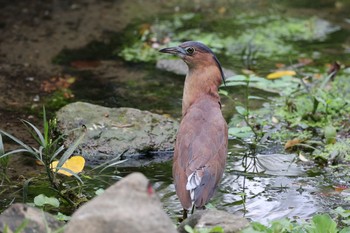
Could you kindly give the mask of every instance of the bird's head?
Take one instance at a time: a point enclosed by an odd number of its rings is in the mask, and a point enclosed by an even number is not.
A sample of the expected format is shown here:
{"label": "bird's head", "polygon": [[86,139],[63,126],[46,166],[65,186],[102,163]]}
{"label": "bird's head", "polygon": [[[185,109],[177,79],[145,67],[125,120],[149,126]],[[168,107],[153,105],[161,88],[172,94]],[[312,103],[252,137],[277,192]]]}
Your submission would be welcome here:
{"label": "bird's head", "polygon": [[183,43],[176,47],[171,47],[162,49],[158,52],[173,54],[178,56],[188,65],[189,69],[199,69],[203,67],[216,66],[220,72],[223,83],[225,83],[225,79],[220,62],[210,48],[203,44],[199,42],[192,41],[188,41]]}

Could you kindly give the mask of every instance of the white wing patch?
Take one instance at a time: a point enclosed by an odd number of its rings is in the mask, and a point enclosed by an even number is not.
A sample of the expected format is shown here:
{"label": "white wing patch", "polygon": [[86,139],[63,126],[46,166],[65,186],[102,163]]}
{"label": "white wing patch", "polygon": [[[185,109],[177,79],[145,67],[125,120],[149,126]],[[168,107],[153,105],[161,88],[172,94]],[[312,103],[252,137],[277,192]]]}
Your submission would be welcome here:
{"label": "white wing patch", "polygon": [[194,194],[194,190],[200,185],[202,177],[200,177],[197,173],[197,171],[194,171],[194,172],[190,174],[187,180],[186,189],[190,191],[190,195],[192,202],[192,204],[195,200]]}

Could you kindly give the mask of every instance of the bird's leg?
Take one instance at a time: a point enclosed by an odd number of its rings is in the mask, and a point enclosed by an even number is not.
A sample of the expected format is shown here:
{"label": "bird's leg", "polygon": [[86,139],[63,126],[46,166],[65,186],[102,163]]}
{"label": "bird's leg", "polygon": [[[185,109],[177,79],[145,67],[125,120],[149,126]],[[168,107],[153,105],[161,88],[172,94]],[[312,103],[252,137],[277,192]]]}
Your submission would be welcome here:
{"label": "bird's leg", "polygon": [[195,205],[193,204],[191,211],[191,215],[194,213]]}
{"label": "bird's leg", "polygon": [[187,219],[187,209],[183,209],[183,216],[182,221],[186,219]]}

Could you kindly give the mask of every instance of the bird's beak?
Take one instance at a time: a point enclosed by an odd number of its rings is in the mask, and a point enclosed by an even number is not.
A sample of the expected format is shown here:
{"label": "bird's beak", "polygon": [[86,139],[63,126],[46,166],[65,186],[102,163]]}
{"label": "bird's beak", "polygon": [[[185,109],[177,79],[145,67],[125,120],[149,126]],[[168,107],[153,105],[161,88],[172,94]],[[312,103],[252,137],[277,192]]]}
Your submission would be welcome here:
{"label": "bird's beak", "polygon": [[170,48],[165,48],[158,51],[162,53],[167,53],[177,55],[181,57],[185,56],[186,55],[186,51],[183,48],[179,47],[168,47]]}

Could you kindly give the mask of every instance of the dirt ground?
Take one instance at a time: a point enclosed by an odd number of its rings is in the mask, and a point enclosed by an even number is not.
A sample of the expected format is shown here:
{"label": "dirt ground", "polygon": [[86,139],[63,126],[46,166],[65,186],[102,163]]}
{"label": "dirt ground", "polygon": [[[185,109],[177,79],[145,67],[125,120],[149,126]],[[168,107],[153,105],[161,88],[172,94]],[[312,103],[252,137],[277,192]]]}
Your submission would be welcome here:
{"label": "dirt ground", "polygon": [[[105,32],[117,32],[125,28],[133,18],[152,14],[156,9],[152,7],[144,7],[144,1],[135,1],[131,4],[126,0],[106,0],[102,1],[96,0],[35,0],[31,1],[11,0],[1,0],[0,7],[0,129],[12,134],[29,144],[34,144],[33,140],[19,119],[27,120],[40,127],[41,120],[37,113],[41,111],[43,99],[47,94],[41,88],[42,83],[54,76],[64,74],[65,67],[53,64],[52,59],[63,49],[73,49],[83,47],[90,42],[102,40]],[[9,172],[10,177],[22,176],[33,171],[33,162],[26,162],[19,156],[14,156],[11,161]],[[116,68],[114,64],[100,66],[98,69],[104,68],[109,69],[108,73],[118,73],[122,78],[124,70],[120,67]],[[5,139],[5,152],[17,146]],[[157,0],[157,7],[163,7],[162,2]],[[21,174],[17,174],[19,170]]]}
{"label": "dirt ground", "polygon": [[[29,112],[41,110],[42,98],[45,94],[40,87],[42,82],[63,73],[64,67],[52,64],[52,60],[63,48],[72,49],[82,47],[94,40],[102,40],[105,32],[117,32],[123,29],[133,18],[151,14],[156,9],[149,6],[145,7],[145,1],[135,1],[131,4],[127,1],[117,1],[107,0],[103,1],[93,0],[81,0],[77,1],[69,0],[35,0],[31,1],[11,0],[2,0],[0,6],[0,124],[0,128],[19,137],[22,133],[22,126],[18,119],[26,119],[34,123],[38,122],[36,115]],[[164,3],[156,1],[157,7],[162,7]]]}

